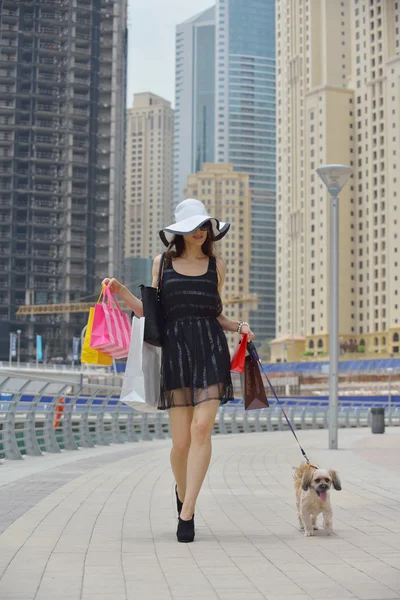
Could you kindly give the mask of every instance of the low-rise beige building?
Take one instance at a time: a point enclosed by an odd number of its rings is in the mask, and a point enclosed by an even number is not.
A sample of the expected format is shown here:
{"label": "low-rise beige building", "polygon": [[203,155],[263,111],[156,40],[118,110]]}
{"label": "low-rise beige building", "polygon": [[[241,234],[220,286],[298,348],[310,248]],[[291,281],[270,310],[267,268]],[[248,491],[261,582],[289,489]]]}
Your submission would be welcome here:
{"label": "low-rise beige building", "polygon": [[[215,216],[218,220],[231,223],[231,227],[227,235],[215,245],[216,254],[222,257],[226,263],[226,281],[224,286],[223,297],[229,301],[238,300],[238,302],[224,304],[224,311],[231,319],[249,321],[249,311],[252,307],[250,301],[250,286],[249,282],[251,254],[251,193],[248,174],[235,172],[232,164],[217,164],[205,163],[202,171],[189,176],[188,185],[185,191],[185,198],[193,197],[202,201],[205,205],[209,214]],[[227,339],[233,349],[238,341],[238,336],[234,334],[229,334]]]}
{"label": "low-rise beige building", "polygon": [[159,235],[159,229],[173,221],[172,211],[173,201],[173,124],[174,114],[170,102],[152,93],[134,94],[133,108],[128,109],[126,153],[126,191],[125,214],[125,258],[154,258],[163,248]]}
{"label": "low-rise beige building", "polygon": [[322,356],[329,348],[329,198],[325,187],[316,175],[316,169],[324,164],[341,163],[353,167],[353,176],[340,194],[339,287],[339,332],[342,349],[351,341],[366,352],[398,354],[400,350],[399,245],[400,195],[397,171],[400,154],[400,2],[380,0],[276,0],[277,128],[277,337],[298,335],[305,338],[304,351]]}

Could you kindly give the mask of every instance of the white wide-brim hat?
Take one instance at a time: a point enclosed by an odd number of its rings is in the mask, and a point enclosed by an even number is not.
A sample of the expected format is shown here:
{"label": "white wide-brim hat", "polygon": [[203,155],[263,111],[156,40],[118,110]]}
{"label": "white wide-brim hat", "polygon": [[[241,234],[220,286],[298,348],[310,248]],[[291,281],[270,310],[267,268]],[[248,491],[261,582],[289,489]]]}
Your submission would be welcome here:
{"label": "white wide-brim hat", "polygon": [[219,222],[216,218],[209,216],[203,203],[196,199],[188,199],[181,202],[175,209],[175,223],[163,229],[159,232],[160,238],[166,247],[173,241],[175,235],[186,235],[192,233],[208,221],[212,222],[213,240],[217,241],[223,238],[230,228],[230,223]]}

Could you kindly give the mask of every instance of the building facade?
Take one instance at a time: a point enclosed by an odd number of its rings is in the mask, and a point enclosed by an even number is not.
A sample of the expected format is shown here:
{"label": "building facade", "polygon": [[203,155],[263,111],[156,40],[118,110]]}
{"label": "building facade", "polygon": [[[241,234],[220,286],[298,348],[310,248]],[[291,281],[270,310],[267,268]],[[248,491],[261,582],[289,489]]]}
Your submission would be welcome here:
{"label": "building facade", "polygon": [[[242,298],[247,302],[224,303],[224,311],[227,316],[236,320],[249,321],[251,242],[251,193],[248,174],[236,172],[232,164],[219,164],[205,164],[203,170],[188,177],[188,185],[185,191],[185,198],[196,198],[202,201],[205,205],[209,214],[220,220],[231,224],[229,232],[221,241],[216,243],[215,248],[216,254],[221,256],[226,262],[226,279],[222,298],[231,300]],[[238,342],[237,335],[228,334],[228,340],[232,350]]]}
{"label": "building facade", "polygon": [[277,335],[305,336],[305,351],[316,355],[326,353],[329,345],[329,200],[326,190],[315,170],[324,164],[341,163],[353,167],[353,176],[340,194],[339,291],[339,332],[342,351],[353,350],[391,354],[399,353],[400,323],[398,237],[400,203],[396,170],[400,147],[399,99],[400,95],[400,3],[380,0],[342,0],[338,2],[302,0],[278,0],[276,5],[277,79]]}
{"label": "building facade", "polygon": [[216,6],[178,27],[176,45],[176,121],[174,177],[175,203],[179,202],[189,174],[200,170],[203,162],[232,163],[237,171],[249,173],[252,193],[252,222],[250,287],[259,297],[258,310],[251,313],[251,321],[258,338],[263,341],[274,338],[275,332],[275,21],[274,12],[275,0],[217,0]]}
{"label": "building facade", "polygon": [[261,342],[274,338],[275,332],[275,14],[275,0],[218,0],[216,7],[216,107],[215,132],[216,162],[231,162],[237,171],[249,173],[252,193],[252,218],[250,290],[259,295],[258,311],[251,313],[251,324]]}
{"label": "building facade", "polygon": [[125,258],[154,258],[162,249],[162,243],[159,236],[160,229],[173,220],[173,124],[174,115],[169,101],[150,93],[134,94],[133,107],[128,110],[126,160],[125,242]]}
{"label": "building facade", "polygon": [[35,334],[42,335],[49,356],[68,356],[73,336],[78,336],[88,315],[83,314],[39,315],[31,317],[29,323],[17,322],[16,311],[22,304],[47,304],[76,301],[97,292],[101,279],[108,274],[119,275],[122,267],[124,181],[123,174],[124,155],[126,72],[126,0],[79,0],[70,3],[63,0],[20,1],[2,0],[0,6],[0,320],[10,323],[10,330],[21,329],[21,358],[33,358]]}
{"label": "building facade", "polygon": [[176,71],[175,114],[174,167],[174,206],[182,201],[185,188],[190,174],[201,170],[204,162],[214,162],[215,93],[215,6],[176,26]]}

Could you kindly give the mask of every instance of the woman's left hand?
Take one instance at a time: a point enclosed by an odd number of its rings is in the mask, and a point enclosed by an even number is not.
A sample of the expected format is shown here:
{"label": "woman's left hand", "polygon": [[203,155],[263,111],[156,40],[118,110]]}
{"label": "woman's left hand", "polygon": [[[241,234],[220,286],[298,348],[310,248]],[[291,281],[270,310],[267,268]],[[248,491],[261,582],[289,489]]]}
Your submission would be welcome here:
{"label": "woman's left hand", "polygon": [[249,341],[253,341],[255,337],[255,335],[252,331],[248,325],[243,325],[241,329],[241,333],[243,337],[244,333],[248,335],[248,339]]}

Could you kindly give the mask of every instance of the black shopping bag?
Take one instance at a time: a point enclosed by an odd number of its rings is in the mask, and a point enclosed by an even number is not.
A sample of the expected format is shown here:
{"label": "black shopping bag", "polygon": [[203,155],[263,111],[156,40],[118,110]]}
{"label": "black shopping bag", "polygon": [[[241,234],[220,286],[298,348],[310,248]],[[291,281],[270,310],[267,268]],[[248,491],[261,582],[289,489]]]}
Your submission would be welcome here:
{"label": "black shopping bag", "polygon": [[245,410],[254,410],[269,407],[268,401],[261,375],[258,362],[250,355],[248,355],[245,360],[244,377],[244,400]]}

